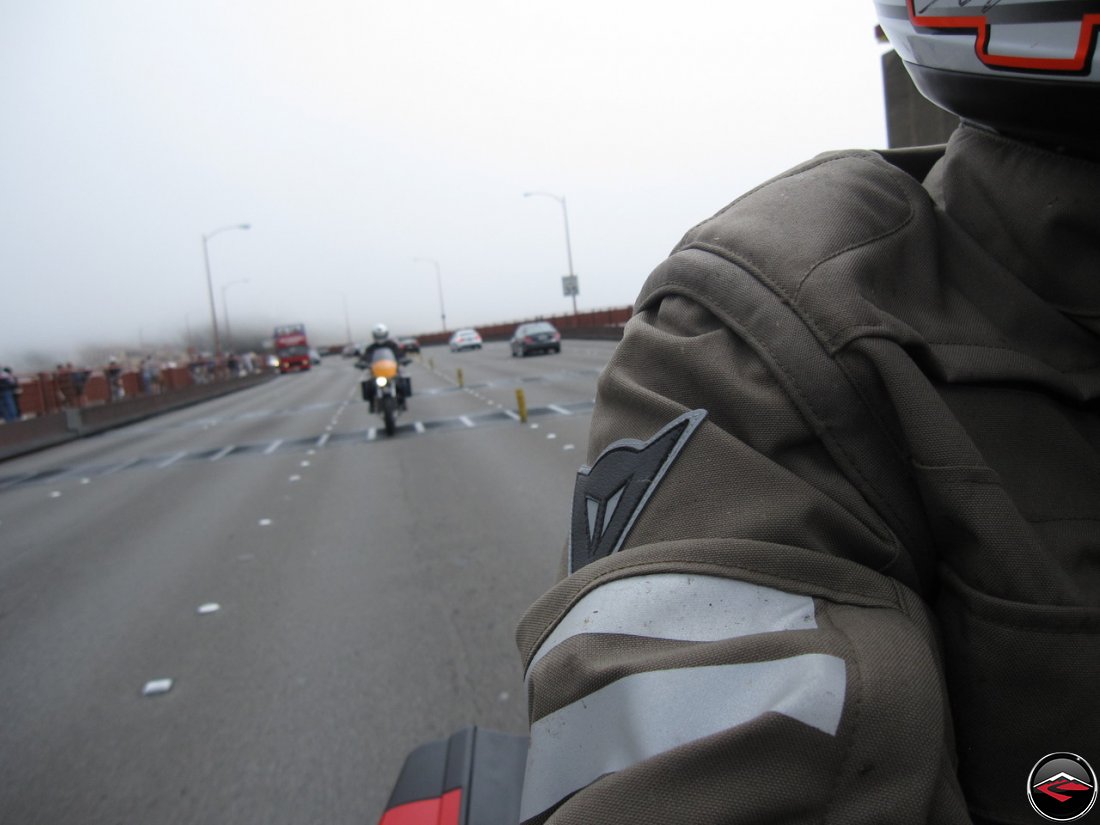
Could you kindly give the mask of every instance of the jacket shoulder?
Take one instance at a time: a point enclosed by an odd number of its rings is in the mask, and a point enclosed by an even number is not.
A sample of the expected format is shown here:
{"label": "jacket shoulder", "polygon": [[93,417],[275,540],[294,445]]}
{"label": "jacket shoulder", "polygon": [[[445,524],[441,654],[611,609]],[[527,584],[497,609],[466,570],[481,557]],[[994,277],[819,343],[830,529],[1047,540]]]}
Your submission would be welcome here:
{"label": "jacket shoulder", "polygon": [[680,280],[688,295],[693,292],[690,278],[683,277],[690,266],[676,265],[683,253],[706,252],[729,261],[820,322],[820,332],[836,344],[843,331],[891,324],[878,307],[882,298],[896,292],[896,287],[919,275],[917,268],[935,257],[936,222],[932,198],[916,178],[876,152],[855,150],[823,154],[758,186],[688,232],[674,250],[670,261],[653,273],[639,299],[639,309],[672,278]]}

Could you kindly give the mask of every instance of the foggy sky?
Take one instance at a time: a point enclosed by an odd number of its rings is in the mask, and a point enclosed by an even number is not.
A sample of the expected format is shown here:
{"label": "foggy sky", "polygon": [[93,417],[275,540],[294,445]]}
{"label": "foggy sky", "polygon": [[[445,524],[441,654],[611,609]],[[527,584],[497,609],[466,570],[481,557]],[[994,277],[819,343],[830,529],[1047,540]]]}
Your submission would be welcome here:
{"label": "foggy sky", "polygon": [[36,352],[52,360],[73,360],[87,344],[147,349],[211,330],[202,236],[222,227],[248,222],[250,230],[221,232],[208,245],[219,325],[226,297],[234,331],[302,321],[321,343],[365,338],[378,320],[404,335],[441,329],[438,282],[431,258],[439,263],[448,328],[499,322],[571,310],[559,281],[567,270],[563,215],[556,200],[522,195],[538,189],[566,197],[580,310],[631,304],[643,280],[687,229],[757,183],[824,150],[885,145],[881,79],[872,2],[756,4],[693,0],[671,3],[586,0],[441,0],[284,2],[280,0],[64,0],[30,3],[0,0],[0,266],[4,284],[0,361],[21,369]]}

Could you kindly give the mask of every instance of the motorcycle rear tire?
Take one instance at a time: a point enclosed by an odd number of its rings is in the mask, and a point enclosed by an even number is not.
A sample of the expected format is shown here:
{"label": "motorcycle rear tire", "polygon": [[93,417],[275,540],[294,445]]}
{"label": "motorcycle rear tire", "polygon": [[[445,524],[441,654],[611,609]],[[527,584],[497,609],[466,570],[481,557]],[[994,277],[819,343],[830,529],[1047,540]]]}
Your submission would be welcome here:
{"label": "motorcycle rear tire", "polygon": [[383,411],[383,416],[385,427],[385,431],[388,436],[394,435],[395,431],[395,418],[396,414],[395,409],[395,398],[392,396],[386,396],[382,399]]}

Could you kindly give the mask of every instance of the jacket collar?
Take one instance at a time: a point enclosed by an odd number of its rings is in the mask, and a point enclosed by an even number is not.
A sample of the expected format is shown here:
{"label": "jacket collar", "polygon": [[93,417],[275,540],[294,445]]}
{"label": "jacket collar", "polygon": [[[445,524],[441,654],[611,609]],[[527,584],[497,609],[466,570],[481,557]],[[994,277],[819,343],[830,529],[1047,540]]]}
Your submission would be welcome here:
{"label": "jacket collar", "polygon": [[1041,149],[965,125],[954,133],[943,161],[931,173],[925,185],[955,223],[1042,301],[1100,335],[1100,164]]}

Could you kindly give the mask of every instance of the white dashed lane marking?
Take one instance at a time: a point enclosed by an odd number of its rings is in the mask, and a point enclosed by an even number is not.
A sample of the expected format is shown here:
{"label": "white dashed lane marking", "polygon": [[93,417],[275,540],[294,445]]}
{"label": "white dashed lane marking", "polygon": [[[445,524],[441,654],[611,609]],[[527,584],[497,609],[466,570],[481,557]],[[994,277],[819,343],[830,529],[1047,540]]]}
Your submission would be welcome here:
{"label": "white dashed lane marking", "polygon": [[162,469],[170,466],[186,456],[187,455],[186,451],[180,451],[169,457],[157,465],[158,468]]}
{"label": "white dashed lane marking", "polygon": [[165,694],[170,691],[173,685],[173,680],[169,678],[162,678],[149,681],[144,686],[143,691],[143,695],[148,697]]}
{"label": "white dashed lane marking", "polygon": [[[215,449],[183,451],[170,455],[137,457],[117,463],[96,466],[84,465],[46,469],[35,472],[0,475],[0,493],[23,486],[55,484],[60,478],[81,475],[80,483],[85,484],[133,468],[148,468],[167,469],[196,461],[220,462],[227,457],[238,459],[248,456],[281,454],[291,450],[304,450],[307,456],[315,456],[318,447],[330,450],[339,445],[374,443],[391,440],[389,436],[383,437],[379,428],[372,427],[364,431],[329,433],[294,439],[281,439],[253,444],[234,444]],[[393,438],[398,439],[451,431],[503,425],[520,419],[518,413],[507,407],[485,412],[399,424]],[[532,418],[575,416],[592,411],[594,400],[570,404],[559,404],[528,408],[528,416]],[[533,430],[541,428],[538,422],[530,422],[527,426]],[[299,462],[301,467],[310,467],[310,461]],[[55,499],[62,494],[56,491]]]}
{"label": "white dashed lane marking", "polygon": [[137,464],[142,459],[138,458],[134,458],[130,460],[114,466],[110,468],[101,475],[108,476]]}

